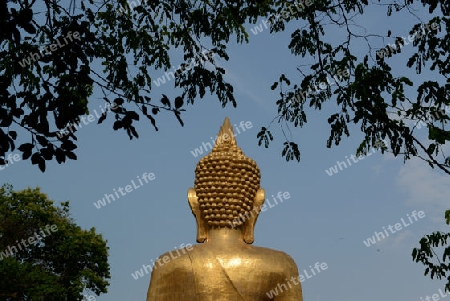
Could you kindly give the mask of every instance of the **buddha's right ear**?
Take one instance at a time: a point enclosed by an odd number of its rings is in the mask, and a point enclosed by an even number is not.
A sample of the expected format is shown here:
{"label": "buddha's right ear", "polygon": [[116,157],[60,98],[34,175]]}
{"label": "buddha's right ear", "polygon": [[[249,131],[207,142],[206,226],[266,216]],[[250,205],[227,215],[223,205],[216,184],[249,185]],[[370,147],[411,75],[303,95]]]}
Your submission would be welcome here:
{"label": "buddha's right ear", "polygon": [[196,192],[194,188],[189,188],[188,191],[188,201],[193,214],[195,217],[197,225],[197,236],[196,241],[199,243],[203,243],[207,238],[207,234],[205,221],[201,216],[200,208],[198,200],[198,197],[196,196]]}
{"label": "buddha's right ear", "polygon": [[[252,211],[250,218],[245,222],[244,227],[244,241],[248,244],[252,244],[254,241],[254,230],[255,224],[260,213],[262,205],[263,205],[265,198],[265,190],[261,188],[259,188],[255,196]],[[257,213],[254,216],[253,212]]]}

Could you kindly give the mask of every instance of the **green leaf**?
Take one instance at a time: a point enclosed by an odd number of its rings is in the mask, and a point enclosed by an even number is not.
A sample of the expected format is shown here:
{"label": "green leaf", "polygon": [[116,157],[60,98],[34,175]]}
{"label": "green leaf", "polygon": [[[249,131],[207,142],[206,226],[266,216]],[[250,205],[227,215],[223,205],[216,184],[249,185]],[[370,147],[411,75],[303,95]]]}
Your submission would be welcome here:
{"label": "green leaf", "polygon": [[40,154],[38,153],[34,153],[31,158],[32,165],[33,164],[38,164],[40,160],[39,161],[40,157]]}
{"label": "green leaf", "polygon": [[175,98],[175,108],[178,109],[182,107],[184,103],[183,98],[179,96]]}
{"label": "green leaf", "polygon": [[118,120],[114,122],[113,127],[114,130],[117,130],[123,127],[123,122],[120,120]]}
{"label": "green leaf", "polygon": [[128,116],[133,120],[134,120],[138,121],[139,119],[139,115],[134,111],[129,111],[125,114]]}
{"label": "green leaf", "polygon": [[148,115],[145,116],[150,120],[156,131],[158,131],[158,127],[156,126],[156,122],[154,118],[152,117],[154,116]]}
{"label": "green leaf", "polygon": [[431,144],[430,144],[427,150],[427,152],[429,155],[433,155],[433,154],[435,150],[437,145],[433,143]]}
{"label": "green leaf", "polygon": [[166,106],[171,107],[170,101],[166,95],[165,94],[161,94],[164,96],[161,99],[161,103]]}
{"label": "green leaf", "polygon": [[77,156],[72,152],[70,151],[66,151],[65,154],[69,159],[73,160],[77,160]]}
{"label": "green leaf", "polygon": [[59,148],[58,147],[55,151],[55,156],[58,163],[60,164],[64,162],[65,162],[65,160],[66,156],[63,150]]}
{"label": "green leaf", "polygon": [[61,148],[65,150],[71,151],[77,148],[77,147],[73,142],[69,140],[66,140],[61,144]]}
{"label": "green leaf", "polygon": [[21,145],[18,147],[18,151],[19,150],[23,152],[27,152],[32,150],[33,146],[33,144],[29,143],[25,143]]}
{"label": "green leaf", "polygon": [[40,155],[38,162],[38,166],[41,171],[41,172],[45,172],[46,166],[46,164],[44,158],[41,156]]}
{"label": "green leaf", "polygon": [[8,134],[14,141],[17,137],[17,132],[15,131],[9,131]]}
{"label": "green leaf", "polygon": [[124,103],[124,99],[122,98],[116,98],[113,102],[113,103],[112,107],[116,107],[122,105]]}
{"label": "green leaf", "polygon": [[44,137],[40,135],[36,135],[36,138],[40,144],[44,147],[46,147],[48,144],[48,140]]}
{"label": "green leaf", "polygon": [[101,124],[106,118],[107,117],[107,113],[106,112],[102,113],[102,114],[98,120],[97,124]]}

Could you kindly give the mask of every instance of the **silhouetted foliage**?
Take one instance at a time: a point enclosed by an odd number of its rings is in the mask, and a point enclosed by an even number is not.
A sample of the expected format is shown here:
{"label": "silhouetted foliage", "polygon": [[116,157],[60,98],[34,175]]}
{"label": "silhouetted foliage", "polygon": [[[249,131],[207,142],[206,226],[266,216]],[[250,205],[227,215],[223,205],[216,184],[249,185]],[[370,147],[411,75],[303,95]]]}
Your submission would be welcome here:
{"label": "silhouetted foliage", "polygon": [[[222,107],[230,103],[236,107],[232,86],[223,80],[225,70],[215,65],[212,53],[228,60],[226,52],[227,43],[235,33],[239,43],[247,40],[247,34],[241,24],[250,18],[253,22],[270,10],[270,2],[236,1],[195,1],[143,1],[141,5],[130,7],[126,0],[97,2],[91,1],[71,1],[81,7],[68,11],[68,4],[60,1],[11,0],[1,2],[0,15],[0,129],[0,164],[6,164],[5,153],[15,150],[17,140],[23,156],[45,172],[45,161],[56,160],[59,164],[68,159],[76,160],[76,130],[90,119],[96,119],[88,109],[94,89],[101,90],[105,107],[97,117],[100,124],[112,113],[114,117],[113,130],[125,130],[130,139],[140,137],[132,123],[139,120],[139,111],[150,120],[151,125],[157,130],[156,115],[161,112],[172,112],[179,123],[183,126],[181,115],[186,104],[193,104],[195,99],[204,97],[207,91],[216,94]],[[151,94],[153,69],[169,70],[171,66],[169,54],[171,48],[182,49],[186,63],[175,73],[174,84],[180,91],[180,95],[170,99],[164,95],[159,103]],[[94,69],[94,66],[102,66],[103,70]],[[30,134],[24,136],[23,129]],[[30,142],[25,138],[31,136]]]}
{"label": "silhouetted foliage", "polygon": [[[423,237],[420,241],[420,248],[414,248],[412,253],[413,261],[423,263],[426,267],[424,275],[430,274],[430,277],[438,279],[446,278],[448,282],[445,287],[446,291],[450,292],[450,233],[445,233],[437,231]],[[445,214],[446,223],[450,226],[450,210],[447,210]],[[434,251],[440,247],[443,247],[442,258]]]}

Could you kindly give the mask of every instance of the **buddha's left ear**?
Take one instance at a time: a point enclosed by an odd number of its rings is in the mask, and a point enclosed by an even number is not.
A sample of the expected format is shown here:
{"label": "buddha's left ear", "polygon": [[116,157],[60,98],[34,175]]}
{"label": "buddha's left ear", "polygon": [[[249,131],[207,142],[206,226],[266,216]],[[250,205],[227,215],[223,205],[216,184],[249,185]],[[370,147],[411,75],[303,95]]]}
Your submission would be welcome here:
{"label": "buddha's left ear", "polygon": [[199,205],[198,198],[196,195],[196,192],[194,188],[189,188],[188,191],[188,201],[192,212],[196,219],[197,227],[197,237],[196,239],[198,243],[203,243],[207,238],[207,234],[206,227],[204,219],[202,219]]}
{"label": "buddha's left ear", "polygon": [[264,189],[260,188],[257,192],[255,196],[255,197],[251,214],[250,213],[250,218],[245,222],[244,227],[244,241],[249,244],[252,244],[254,241],[254,228],[258,217],[265,199],[265,193]]}

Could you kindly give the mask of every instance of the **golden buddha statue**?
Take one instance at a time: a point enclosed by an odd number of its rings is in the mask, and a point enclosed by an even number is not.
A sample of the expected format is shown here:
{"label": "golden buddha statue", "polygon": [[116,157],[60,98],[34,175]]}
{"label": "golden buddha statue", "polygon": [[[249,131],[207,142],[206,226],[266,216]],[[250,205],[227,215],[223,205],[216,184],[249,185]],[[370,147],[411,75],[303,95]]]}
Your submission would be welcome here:
{"label": "golden buddha statue", "polygon": [[177,250],[178,256],[170,261],[169,252],[161,255],[159,259],[164,258],[164,264],[153,268],[146,301],[259,301],[268,300],[303,301],[300,280],[296,284],[295,279],[300,279],[296,265],[292,258],[283,252],[251,245],[254,240],[254,227],[265,198],[265,192],[260,186],[260,170],[252,159],[246,157],[235,141],[232,127],[227,117],[221,128],[212,152],[201,159],[196,167],[194,188],[188,189],[188,201],[197,223],[197,245]]}

